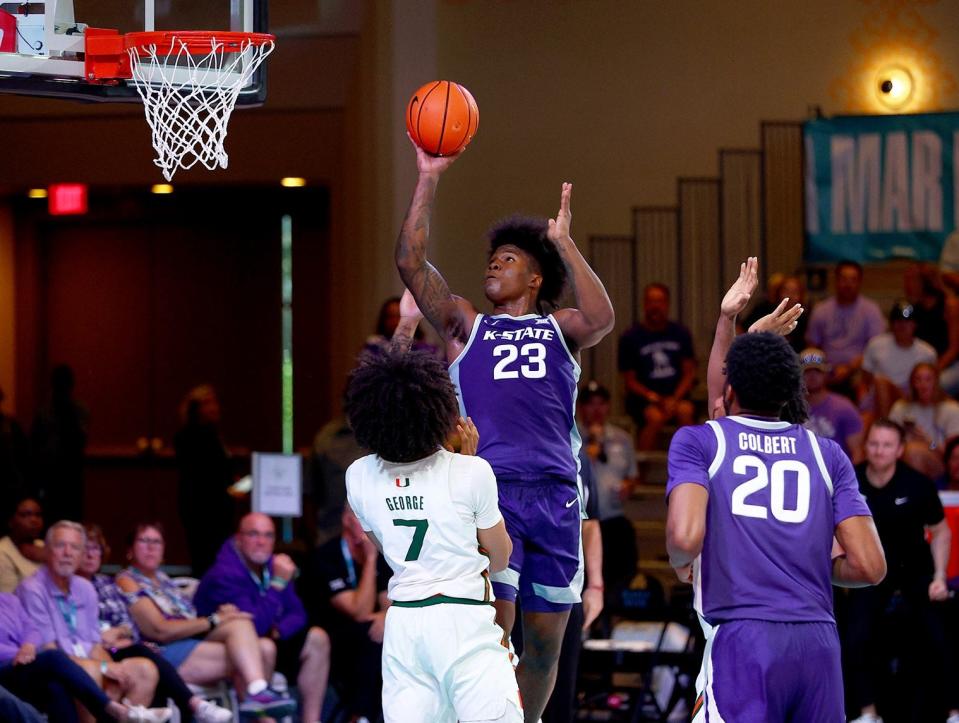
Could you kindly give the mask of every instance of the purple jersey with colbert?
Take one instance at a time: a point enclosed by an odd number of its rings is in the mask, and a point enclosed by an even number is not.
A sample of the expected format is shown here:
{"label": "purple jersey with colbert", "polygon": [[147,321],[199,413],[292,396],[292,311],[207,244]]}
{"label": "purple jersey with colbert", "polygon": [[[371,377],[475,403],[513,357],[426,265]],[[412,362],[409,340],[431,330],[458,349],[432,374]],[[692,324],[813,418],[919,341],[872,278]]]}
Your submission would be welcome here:
{"label": "purple jersey with colbert", "polygon": [[544,481],[552,478],[575,482],[578,471],[578,450],[581,443],[575,420],[575,400],[580,367],[570,352],[555,317],[532,314],[520,316],[477,314],[467,345],[450,366],[449,372],[458,394],[462,415],[471,417],[479,433],[478,455],[490,462],[498,481]]}
{"label": "purple jersey with colbert", "polygon": [[669,448],[667,497],[680,483],[695,483],[709,490],[704,547],[694,566],[695,605],[698,612],[709,624],[748,619],[778,622],[834,622],[831,579],[831,552],[835,527],[847,517],[870,515],[848,458],[836,442],[820,438],[803,427],[784,422],[733,415],[698,426],[681,428],[675,435]]}

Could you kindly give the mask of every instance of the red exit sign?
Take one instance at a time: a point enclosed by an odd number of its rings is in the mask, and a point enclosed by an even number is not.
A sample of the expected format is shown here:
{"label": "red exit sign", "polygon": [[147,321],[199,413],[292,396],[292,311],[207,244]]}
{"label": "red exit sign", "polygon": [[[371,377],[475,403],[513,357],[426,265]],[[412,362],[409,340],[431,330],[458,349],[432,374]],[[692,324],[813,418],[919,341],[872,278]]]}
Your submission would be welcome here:
{"label": "red exit sign", "polygon": [[48,206],[50,215],[73,215],[84,214],[88,211],[87,188],[86,184],[74,183],[61,183],[49,185]]}

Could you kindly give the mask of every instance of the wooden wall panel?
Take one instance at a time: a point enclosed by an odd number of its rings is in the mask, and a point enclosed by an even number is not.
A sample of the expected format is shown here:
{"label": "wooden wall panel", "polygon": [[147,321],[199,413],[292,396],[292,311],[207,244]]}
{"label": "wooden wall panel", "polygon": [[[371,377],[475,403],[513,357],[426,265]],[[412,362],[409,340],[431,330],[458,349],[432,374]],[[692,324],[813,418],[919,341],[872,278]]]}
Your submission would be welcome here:
{"label": "wooden wall panel", "polygon": [[[678,210],[674,207],[639,207],[634,210],[634,233],[636,246],[635,263],[635,276],[633,321],[640,320],[642,311],[642,293],[645,286],[653,282],[661,282],[675,290],[678,284],[679,245],[678,240]],[[672,299],[671,313],[674,317],[678,315],[678,300],[674,292]]]}
{"label": "wooden wall panel", "polygon": [[610,389],[614,410],[621,410],[623,392],[619,377],[617,358],[619,337],[633,322],[632,309],[636,283],[633,262],[634,245],[632,236],[596,236],[590,238],[590,262],[593,269],[603,282],[616,314],[615,328],[588,354],[583,355],[583,383],[593,377]]}
{"label": "wooden wall panel", "polygon": [[792,273],[802,265],[804,236],[803,153],[802,124],[794,122],[768,122],[761,125],[763,161],[763,252],[766,274],[777,271]]}
{"label": "wooden wall panel", "polygon": [[758,256],[761,251],[762,230],[761,153],[757,150],[721,150],[719,157],[721,189],[721,246],[720,285],[724,290],[738,276],[740,264],[749,256]]}
{"label": "wooden wall panel", "polygon": [[709,352],[722,293],[719,282],[720,242],[719,180],[711,178],[679,179],[680,282],[678,290],[679,318],[691,331],[696,354],[703,370]]}

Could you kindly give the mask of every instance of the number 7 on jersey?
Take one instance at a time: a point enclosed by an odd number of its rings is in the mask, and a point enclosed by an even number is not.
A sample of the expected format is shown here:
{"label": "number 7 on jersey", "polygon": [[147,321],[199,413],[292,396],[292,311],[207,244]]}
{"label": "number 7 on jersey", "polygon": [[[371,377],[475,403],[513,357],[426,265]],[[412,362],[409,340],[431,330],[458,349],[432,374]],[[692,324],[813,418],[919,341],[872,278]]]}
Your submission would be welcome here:
{"label": "number 7 on jersey", "polygon": [[411,543],[406,555],[405,561],[413,561],[417,560],[420,554],[425,536],[429,525],[429,521],[425,519],[414,520],[406,519],[393,519],[393,525],[399,527],[413,527],[414,531]]}

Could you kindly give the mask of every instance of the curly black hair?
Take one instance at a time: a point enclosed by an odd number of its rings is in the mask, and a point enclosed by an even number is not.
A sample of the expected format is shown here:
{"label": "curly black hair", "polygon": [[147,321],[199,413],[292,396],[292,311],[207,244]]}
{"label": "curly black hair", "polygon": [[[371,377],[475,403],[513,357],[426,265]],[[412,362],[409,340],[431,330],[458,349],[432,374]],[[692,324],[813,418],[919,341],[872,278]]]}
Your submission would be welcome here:
{"label": "curly black hair", "polygon": [[537,310],[541,314],[546,314],[545,307],[557,308],[567,282],[568,272],[556,246],[547,236],[548,223],[546,219],[513,215],[495,224],[488,233],[489,245],[488,258],[492,256],[499,247],[512,244],[531,257],[542,277],[542,281],[536,301]]}
{"label": "curly black hair", "polygon": [[[735,392],[741,409],[778,418],[787,405],[793,406],[802,395],[802,376],[797,354],[783,337],[772,333],[751,333],[737,336],[730,348],[726,358],[726,372],[728,382]],[[787,409],[789,416],[794,416],[797,410]],[[798,418],[787,421],[798,422]],[[804,407],[800,406],[800,415]]]}
{"label": "curly black hair", "polygon": [[419,460],[435,452],[443,443],[452,429],[459,412],[458,404],[454,388],[444,364],[426,352],[390,350],[376,354],[364,354],[350,376],[345,401],[345,410],[358,443],[390,462],[404,463]]}

